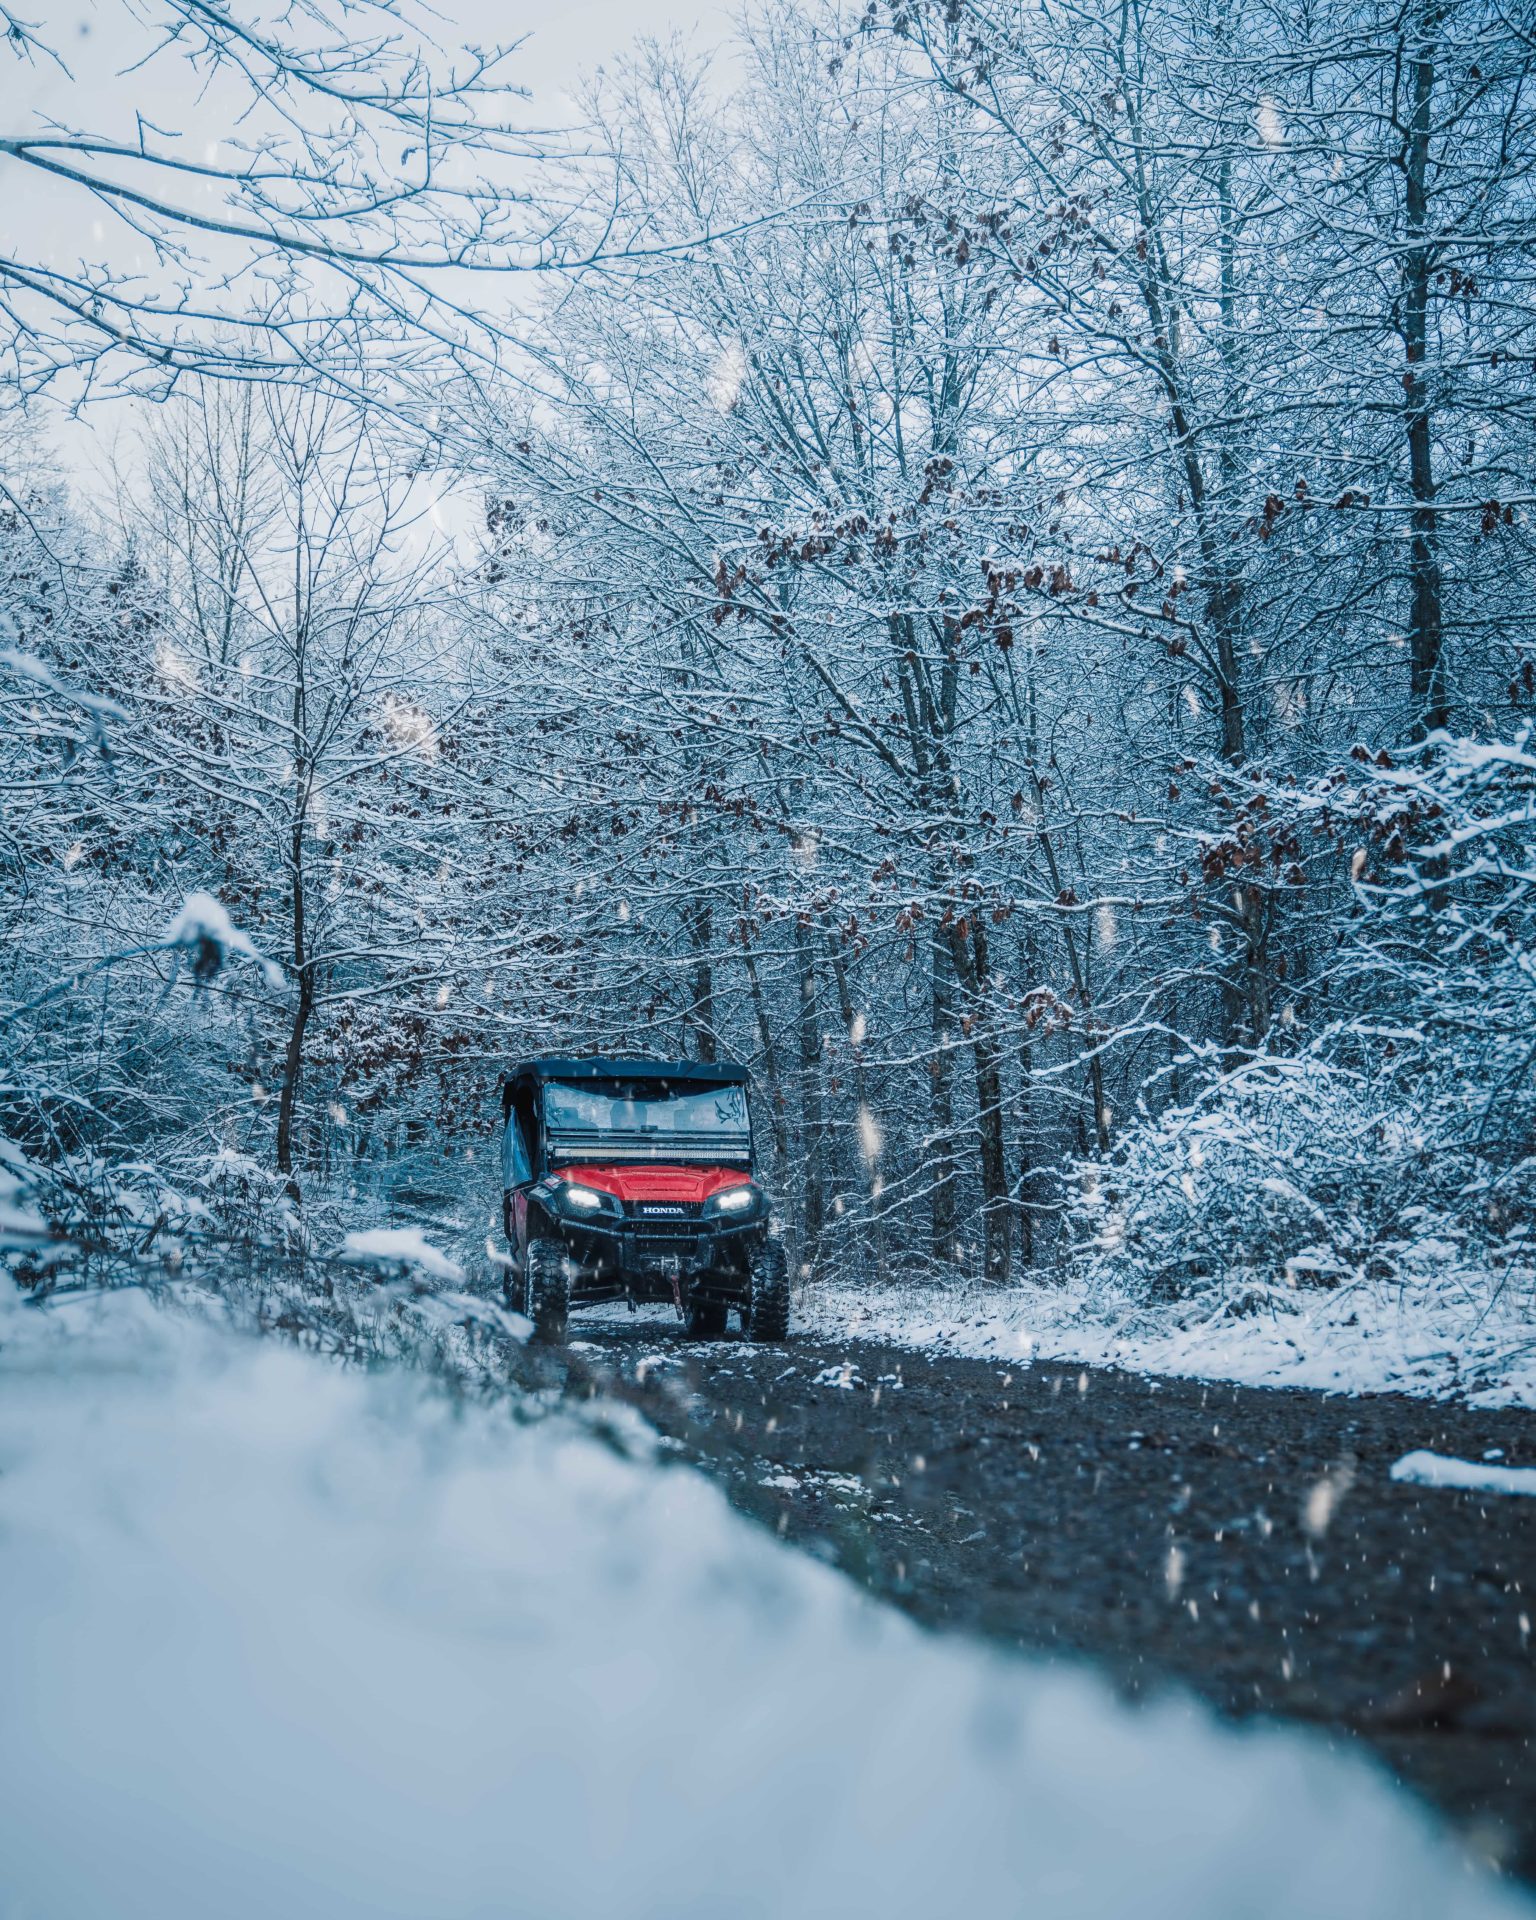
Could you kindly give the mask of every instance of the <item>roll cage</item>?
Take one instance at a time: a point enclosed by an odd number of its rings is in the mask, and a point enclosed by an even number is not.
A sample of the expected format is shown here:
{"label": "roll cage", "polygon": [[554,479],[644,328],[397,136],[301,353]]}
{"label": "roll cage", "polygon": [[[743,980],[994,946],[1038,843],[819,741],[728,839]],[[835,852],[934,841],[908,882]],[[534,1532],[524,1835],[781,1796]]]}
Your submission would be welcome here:
{"label": "roll cage", "polygon": [[[504,1187],[511,1189],[531,1184],[556,1166],[590,1161],[738,1166],[752,1174],[755,1164],[746,1069],[736,1063],[671,1061],[612,1056],[546,1056],[520,1063],[509,1073],[502,1091]],[[667,1100],[715,1089],[740,1088],[740,1124],[730,1121],[716,1129],[691,1132],[574,1123],[551,1128],[546,1111],[546,1091],[552,1084],[579,1089],[627,1089],[634,1100]]]}

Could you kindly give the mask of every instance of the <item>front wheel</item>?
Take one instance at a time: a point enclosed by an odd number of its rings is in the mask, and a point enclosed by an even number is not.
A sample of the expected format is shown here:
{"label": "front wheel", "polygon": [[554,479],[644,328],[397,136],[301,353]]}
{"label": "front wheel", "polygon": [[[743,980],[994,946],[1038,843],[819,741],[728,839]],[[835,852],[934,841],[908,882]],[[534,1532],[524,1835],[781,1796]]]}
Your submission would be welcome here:
{"label": "front wheel", "polygon": [[570,1269],[564,1251],[556,1241],[536,1239],[528,1243],[524,1264],[523,1311],[533,1323],[538,1338],[551,1343],[563,1343],[566,1337],[570,1292]]}
{"label": "front wheel", "polygon": [[766,1239],[751,1257],[749,1269],[749,1294],[743,1329],[751,1340],[762,1342],[780,1342],[788,1337],[790,1317],[789,1279],[786,1255],[782,1243]]}

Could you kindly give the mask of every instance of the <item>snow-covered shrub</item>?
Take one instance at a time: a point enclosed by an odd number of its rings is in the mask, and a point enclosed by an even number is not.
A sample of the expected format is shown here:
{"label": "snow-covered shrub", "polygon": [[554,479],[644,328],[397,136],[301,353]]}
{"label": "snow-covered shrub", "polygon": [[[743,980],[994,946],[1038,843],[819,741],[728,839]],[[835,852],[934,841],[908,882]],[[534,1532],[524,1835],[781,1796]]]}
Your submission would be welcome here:
{"label": "snow-covered shrub", "polygon": [[1465,1197],[1485,1210],[1494,1233],[1532,1219],[1532,1155],[1536,1142],[1536,760],[1528,727],[1507,743],[1435,739],[1421,756],[1375,770],[1375,785],[1387,801],[1377,838],[1386,862],[1379,876],[1365,868],[1361,893],[1366,911],[1340,967],[1340,989],[1360,1011],[1325,1040],[1339,1058],[1391,1058],[1405,1077],[1435,1091],[1437,1149],[1452,1158]]}
{"label": "snow-covered shrub", "polygon": [[[234,1149],[190,1150],[174,1141],[162,1159],[151,1162],[88,1147],[40,1161],[29,1160],[15,1143],[0,1137],[0,1253],[9,1253],[14,1273],[28,1285],[56,1285],[83,1274],[98,1284],[138,1283],[196,1268],[207,1258],[226,1259],[231,1249],[250,1254],[261,1248],[282,1257],[302,1249],[303,1233],[279,1176]],[[6,1235],[4,1203],[7,1177],[22,1188],[31,1228]]]}
{"label": "snow-covered shrub", "polygon": [[183,1193],[158,1165],[88,1147],[44,1161],[30,1160],[13,1141],[0,1140],[0,1168],[21,1185],[30,1229],[8,1234],[0,1229],[0,1252],[14,1276],[29,1286],[58,1285],[82,1274],[103,1285],[179,1271],[188,1238],[204,1235],[208,1210],[197,1197]]}
{"label": "snow-covered shrub", "polygon": [[18,1146],[0,1135],[0,1253],[30,1252],[48,1241],[47,1225],[34,1207],[40,1173]]}
{"label": "snow-covered shrub", "polygon": [[1217,1290],[1230,1308],[1254,1307],[1273,1294],[1355,1280],[1417,1279],[1455,1267],[1503,1277],[1520,1265],[1536,1214],[1536,760],[1526,734],[1493,745],[1436,738],[1401,762],[1363,758],[1347,789],[1337,773],[1318,788],[1359,841],[1350,857],[1358,910],[1329,975],[1333,1017],[1287,1055],[1266,1050],[1214,1074],[1193,1098],[1129,1126],[1106,1162],[1081,1164],[1069,1262],[1079,1276],[1149,1303]]}
{"label": "snow-covered shrub", "polygon": [[290,1238],[295,1229],[292,1204],[287,1195],[285,1177],[248,1154],[227,1146],[200,1157],[191,1170],[213,1231],[247,1246],[275,1237],[280,1241]]}
{"label": "snow-covered shrub", "polygon": [[1194,1100],[1127,1130],[1109,1162],[1081,1167],[1072,1262],[1135,1299],[1174,1300],[1217,1287],[1233,1305],[1256,1305],[1274,1290],[1333,1285],[1351,1277],[1389,1278],[1430,1239],[1444,1251],[1466,1238],[1461,1168],[1439,1149],[1447,1118],[1436,1090],[1390,1068],[1374,1075],[1313,1053],[1292,1059],[1262,1056],[1212,1081]]}

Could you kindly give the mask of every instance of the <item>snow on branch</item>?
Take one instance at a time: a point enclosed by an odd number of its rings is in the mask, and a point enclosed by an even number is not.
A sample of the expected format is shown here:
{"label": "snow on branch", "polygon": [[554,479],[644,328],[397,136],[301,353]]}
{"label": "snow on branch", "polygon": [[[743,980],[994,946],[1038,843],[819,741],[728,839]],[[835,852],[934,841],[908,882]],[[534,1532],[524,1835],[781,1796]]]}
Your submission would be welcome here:
{"label": "snow on branch", "polygon": [[433,1246],[419,1230],[379,1228],[348,1232],[344,1239],[338,1257],[347,1262],[393,1270],[403,1268],[414,1269],[432,1278],[457,1285],[464,1279],[463,1269]]}
{"label": "snow on branch", "polygon": [[283,970],[272,960],[261,954],[249,937],[235,926],[223,904],[208,892],[196,891],[186,896],[181,907],[165,931],[165,946],[188,951],[195,980],[210,980],[233,955],[250,961],[259,968],[267,985],[275,990],[283,986]]}

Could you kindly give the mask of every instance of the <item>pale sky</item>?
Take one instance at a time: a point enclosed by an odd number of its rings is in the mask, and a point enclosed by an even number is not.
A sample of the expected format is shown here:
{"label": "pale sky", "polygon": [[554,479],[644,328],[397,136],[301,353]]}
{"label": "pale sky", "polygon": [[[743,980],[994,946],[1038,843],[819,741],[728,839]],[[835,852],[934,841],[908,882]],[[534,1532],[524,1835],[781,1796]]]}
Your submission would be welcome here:
{"label": "pale sky", "polygon": [[[184,66],[173,56],[161,56],[127,77],[122,70],[144,46],[133,25],[155,17],[153,8],[130,10],[125,0],[40,0],[23,14],[69,70],[47,60],[19,61],[0,48],[0,130],[15,131],[42,116],[77,129],[132,136],[133,112],[180,135],[191,152],[228,134],[216,101],[195,99]],[[582,76],[628,49],[638,37],[678,33],[716,47],[729,36],[734,1],[716,0],[428,0],[441,46],[505,44],[525,36],[526,42],[506,72],[531,92],[524,114],[530,125],[557,125],[572,118],[570,95]],[[116,220],[96,217],[78,192],[55,191],[38,175],[0,160],[0,244],[16,254],[68,266],[85,257],[118,261],[125,243]],[[122,409],[110,403],[92,409],[84,423],[61,423],[51,435],[65,467],[77,484],[102,463],[105,446],[122,428]]]}
{"label": "pale sky", "polygon": [[440,13],[458,24],[458,38],[481,43],[505,41],[524,33],[530,36],[524,57],[524,81],[540,96],[553,94],[570,85],[576,77],[641,36],[698,30],[708,41],[719,41],[729,29],[729,9],[708,0],[550,0],[544,4],[499,4],[497,0],[437,0]]}

